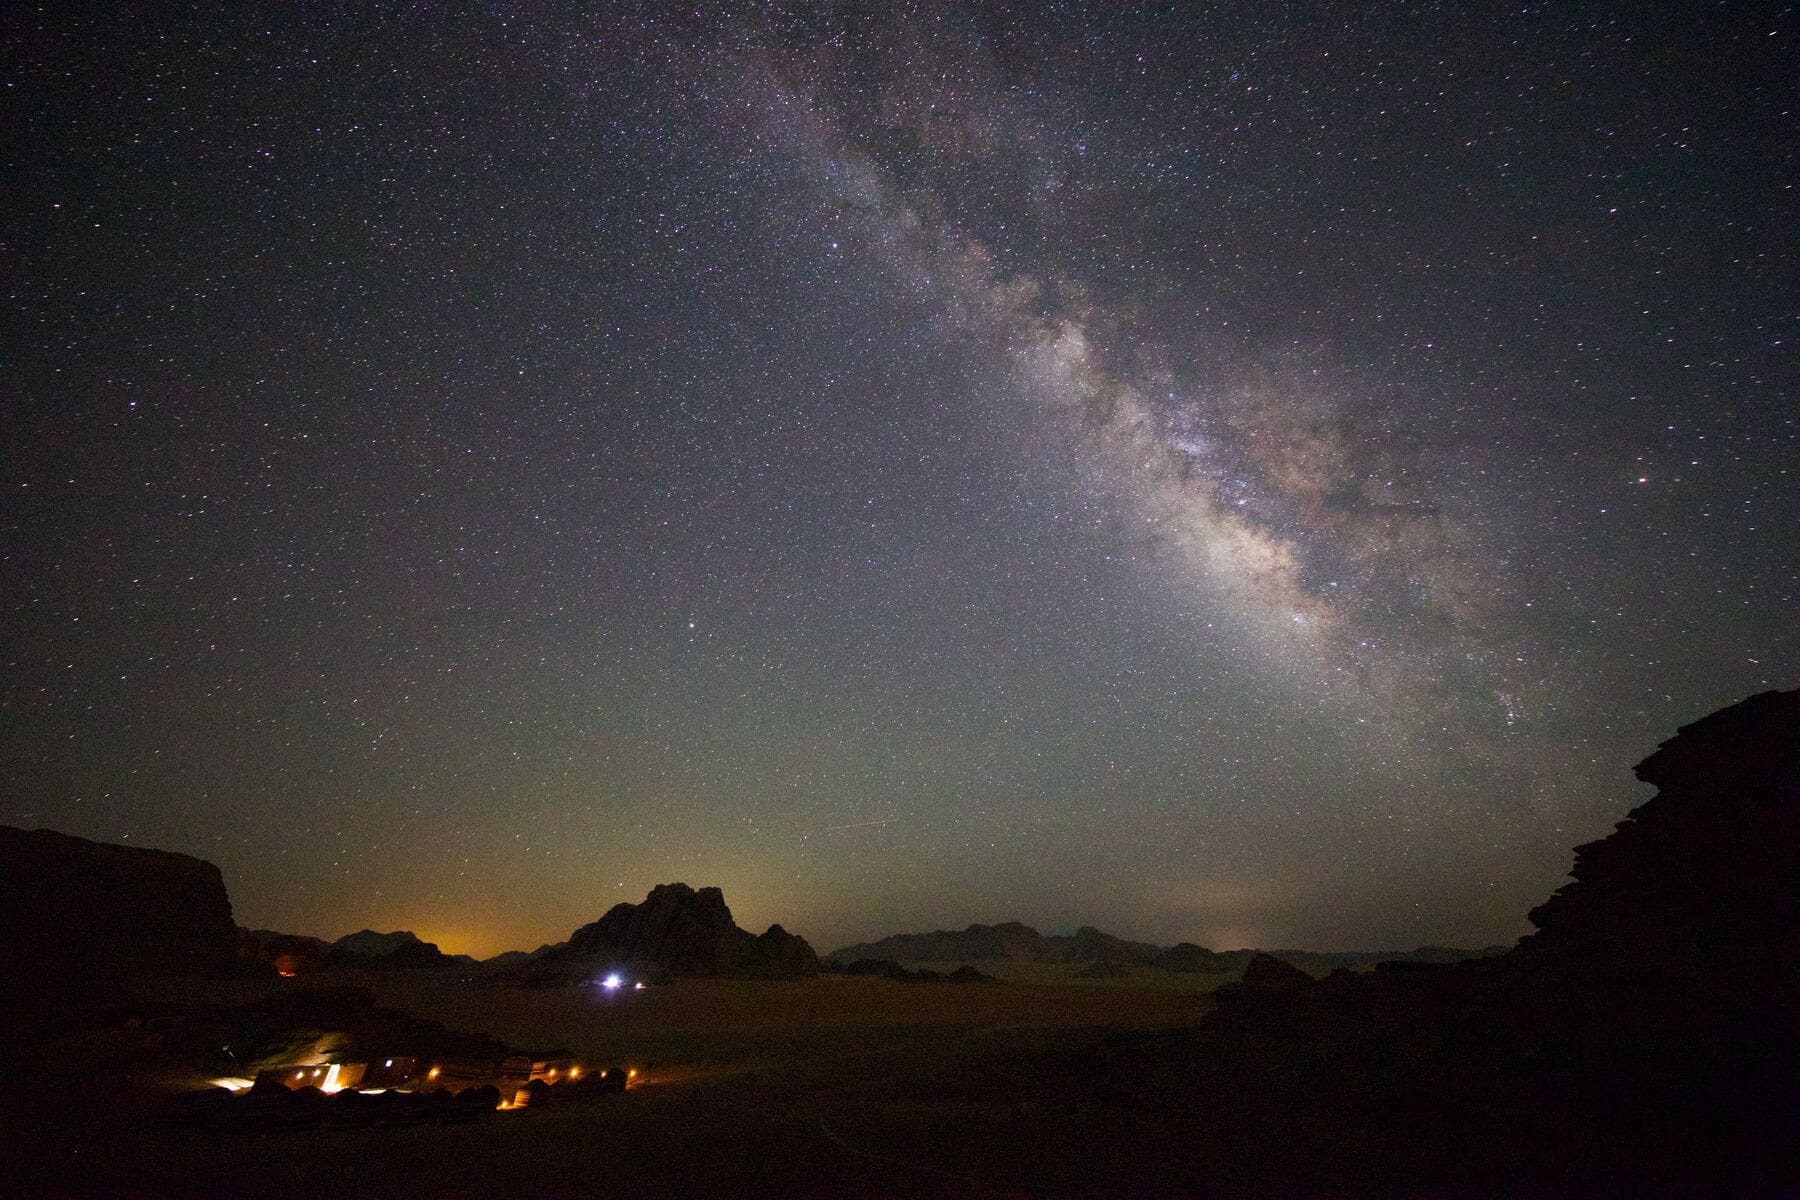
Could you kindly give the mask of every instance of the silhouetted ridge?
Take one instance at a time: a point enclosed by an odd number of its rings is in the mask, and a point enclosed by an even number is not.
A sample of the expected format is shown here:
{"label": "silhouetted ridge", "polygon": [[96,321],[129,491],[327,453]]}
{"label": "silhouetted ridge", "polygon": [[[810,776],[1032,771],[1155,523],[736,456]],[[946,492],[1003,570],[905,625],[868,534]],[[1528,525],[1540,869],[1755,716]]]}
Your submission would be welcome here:
{"label": "silhouetted ridge", "polygon": [[1207,1113],[1205,1128],[1185,1127],[1217,1190],[1278,1194],[1800,1195],[1800,1171],[1789,1149],[1800,1135],[1800,1044],[1794,1023],[1800,1008],[1800,691],[1762,693],[1684,727],[1635,769],[1660,792],[1628,813],[1609,837],[1578,848],[1571,882],[1530,915],[1540,930],[1503,955],[1448,965],[1387,962],[1373,972],[1257,985],[1275,973],[1259,956],[1242,984],[1219,990],[1216,1016],[1195,1033],[1119,1040],[1094,1068],[1104,1095],[1175,1122],[1187,1111]]}
{"label": "silhouetted ridge", "polygon": [[1529,915],[1539,932],[1520,942],[1522,958],[1588,964],[1622,964],[1673,973],[1700,984],[1728,963],[1733,973],[1795,966],[1795,933],[1800,924],[1800,692],[1765,692],[1690,724],[1635,767],[1637,777],[1660,788],[1658,794],[1635,809],[1604,839],[1578,847],[1571,881]]}
{"label": "silhouetted ridge", "polygon": [[331,945],[329,956],[332,961],[344,965],[392,969],[439,969],[473,964],[473,959],[464,955],[453,956],[444,954],[436,944],[424,941],[410,931],[397,931],[386,933],[365,929],[340,938]]}
{"label": "silhouetted ridge", "polygon": [[1284,991],[1307,986],[1313,982],[1312,977],[1305,972],[1267,953],[1256,952],[1246,965],[1242,978],[1234,987],[1262,991]]}
{"label": "silhouetted ridge", "polygon": [[1019,961],[1053,963],[1098,963],[1149,966],[1180,973],[1223,974],[1242,971],[1256,953],[1266,953],[1291,965],[1321,971],[1337,967],[1362,968],[1389,961],[1454,962],[1497,952],[1495,947],[1480,951],[1425,946],[1409,951],[1359,951],[1325,952],[1290,950],[1257,951],[1244,948],[1218,952],[1185,941],[1169,947],[1119,938],[1087,925],[1071,935],[1046,935],[1018,921],[994,925],[972,924],[963,930],[891,935],[880,940],[841,947],[827,956],[843,965],[866,959],[905,962]]}
{"label": "silhouetted ridge", "polygon": [[237,932],[221,874],[214,864],[184,854],[96,842],[43,829],[30,831],[0,825],[0,974],[16,985],[50,976],[108,978],[122,975],[229,971],[237,965]]}

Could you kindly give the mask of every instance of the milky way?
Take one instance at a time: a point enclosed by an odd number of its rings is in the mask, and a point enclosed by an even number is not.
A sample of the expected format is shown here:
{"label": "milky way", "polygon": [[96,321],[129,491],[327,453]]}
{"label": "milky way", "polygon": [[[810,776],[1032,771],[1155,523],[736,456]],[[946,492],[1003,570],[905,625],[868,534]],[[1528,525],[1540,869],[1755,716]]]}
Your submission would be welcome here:
{"label": "milky way", "polygon": [[780,921],[826,947],[908,928],[1010,919],[1217,946],[1499,942],[1637,796],[1627,768],[1681,722],[1797,674],[1792,12],[1393,5],[1321,14],[1247,2],[1216,6],[774,5],[735,15],[657,5],[462,14],[306,11],[170,21],[135,13],[11,13],[24,134],[9,151],[10,257],[0,821],[198,853],[222,865],[243,922],[315,934],[403,927],[474,952],[542,944],[663,880],[722,886],[745,924]]}
{"label": "milky way", "polygon": [[[977,236],[962,231],[949,206],[934,191],[901,189],[817,93],[766,72],[770,126],[804,141],[829,194],[854,208],[906,284],[931,293],[960,335],[980,340],[1008,362],[1050,430],[1082,439],[1093,467],[1130,507],[1136,533],[1154,548],[1145,558],[1171,565],[1181,585],[1201,589],[1250,626],[1264,653],[1302,660],[1312,686],[1372,688],[1383,696],[1441,678],[1443,656],[1488,662],[1505,649],[1501,606],[1439,502],[1406,486],[1407,464],[1374,428],[1355,430],[1319,369],[1265,363],[1183,383],[1154,366],[1181,353],[1153,318],[1129,324],[1072,276],[1010,271]],[[1010,89],[940,39],[882,67],[893,73],[871,102],[925,159],[974,160],[1050,140],[1045,125],[996,101]],[[1050,173],[1067,146],[1029,151],[1001,180],[1023,189]],[[1495,669],[1489,687],[1519,689]],[[908,85],[921,79],[947,85],[946,93]]]}

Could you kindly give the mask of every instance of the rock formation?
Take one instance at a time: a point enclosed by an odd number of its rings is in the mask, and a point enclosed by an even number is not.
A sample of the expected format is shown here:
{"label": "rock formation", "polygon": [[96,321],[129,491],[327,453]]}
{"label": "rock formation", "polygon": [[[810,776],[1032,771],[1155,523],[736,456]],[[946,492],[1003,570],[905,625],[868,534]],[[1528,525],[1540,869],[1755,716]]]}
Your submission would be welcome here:
{"label": "rock formation", "polygon": [[452,956],[444,954],[435,943],[425,942],[410,931],[379,933],[366,929],[337,939],[330,947],[330,960],[341,965],[386,969],[436,969],[473,965],[474,960],[465,955]]}
{"label": "rock formation", "polygon": [[96,842],[45,830],[28,831],[0,825],[0,975],[17,982],[27,977],[115,977],[147,974],[230,972],[237,965],[237,931],[221,874],[214,864],[183,854]]}
{"label": "rock formation", "polygon": [[1117,1103],[1159,1111],[1172,1121],[1185,1111],[1207,1112],[1208,1127],[1190,1130],[1192,1151],[1222,1194],[1253,1184],[1271,1193],[1793,1195],[1800,1181],[1788,1149],[1800,1131],[1800,1044],[1793,1033],[1800,1006],[1800,691],[1762,693],[1689,725],[1635,768],[1659,793],[1630,812],[1610,836],[1577,849],[1572,881],[1530,914],[1538,930],[1506,954],[1447,965],[1393,962],[1285,987],[1259,956],[1241,984],[1219,990],[1217,1014],[1196,1033],[1123,1043],[1110,1049],[1098,1088]]}
{"label": "rock formation", "polygon": [[583,978],[598,970],[637,965],[660,977],[799,978],[818,974],[818,957],[806,941],[774,924],[760,936],[737,927],[717,887],[695,889],[682,882],[655,886],[642,904],[619,903],[600,919],[573,932],[565,949],[550,951],[535,961],[515,968],[528,981],[543,983]]}
{"label": "rock formation", "polygon": [[1800,691],[1761,693],[1685,727],[1634,769],[1638,778],[1659,788],[1658,794],[1632,810],[1607,838],[1576,848],[1571,881],[1529,915],[1540,931],[1521,941],[1515,957],[1539,970],[1650,970],[1697,986],[1721,983],[1721,972],[1764,980],[1782,975],[1800,986],[1800,734]]}

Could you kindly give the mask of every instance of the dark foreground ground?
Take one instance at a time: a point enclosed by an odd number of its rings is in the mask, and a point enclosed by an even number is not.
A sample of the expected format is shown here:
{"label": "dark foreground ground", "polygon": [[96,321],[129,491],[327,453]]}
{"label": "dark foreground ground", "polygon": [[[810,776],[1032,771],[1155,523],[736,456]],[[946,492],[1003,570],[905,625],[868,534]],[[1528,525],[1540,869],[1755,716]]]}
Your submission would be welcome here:
{"label": "dark foreground ground", "polygon": [[459,1028],[525,1045],[560,1046],[589,1061],[638,1064],[643,1082],[627,1093],[495,1114],[473,1123],[381,1128],[238,1132],[173,1127],[153,1116],[153,1101],[106,1080],[104,1067],[33,1095],[8,1095],[9,1191],[34,1196],[390,1195],[637,1196],[892,1196],[1154,1194],[1191,1189],[1190,1165],[1162,1159],[1158,1136],[1094,1094],[1066,1053],[1116,1034],[1178,1031],[1192,1026],[1212,1007],[1204,993],[1069,986],[923,985],[825,977],[808,982],[690,982],[609,1000],[575,989],[535,991],[457,985],[419,977],[375,978],[382,999]]}
{"label": "dark foreground ground", "polygon": [[[80,1019],[68,989],[38,987],[38,1019],[0,1025],[0,1126],[6,1137],[0,1192],[33,1196],[597,1196],[1800,1197],[1800,690],[1753,696],[1685,727],[1634,769],[1658,790],[1601,840],[1576,848],[1571,881],[1528,915],[1537,930],[1505,954],[1457,963],[1388,965],[1319,979],[1260,954],[1215,992],[1045,982],[959,983],[834,976],[787,982],[692,981],[607,997],[590,989],[524,990],[421,975],[366,973],[360,1008],[342,991],[247,1004],[223,982],[183,987],[167,976],[136,1019]],[[383,1127],[176,1126],[156,1120],[150,1089],[179,1083],[176,1064],[220,1061],[218,1041],[272,1009],[291,1009],[283,1037],[310,1043],[318,1028],[358,1029],[365,1043],[560,1049],[589,1064],[638,1067],[640,1087],[614,1095],[555,1094],[523,1110]]]}

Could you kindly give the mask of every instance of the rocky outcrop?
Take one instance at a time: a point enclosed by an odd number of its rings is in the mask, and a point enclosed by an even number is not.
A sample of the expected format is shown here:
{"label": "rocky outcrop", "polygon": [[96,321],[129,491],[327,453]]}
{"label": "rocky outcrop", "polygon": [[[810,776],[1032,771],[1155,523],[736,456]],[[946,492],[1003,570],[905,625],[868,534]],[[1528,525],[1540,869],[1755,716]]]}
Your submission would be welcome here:
{"label": "rocky outcrop", "polygon": [[0,825],[0,975],[17,983],[27,978],[108,977],[137,975],[229,972],[237,966],[237,930],[220,871],[209,862],[183,854],[96,842],[47,830],[28,831]]}
{"label": "rocky outcrop", "polygon": [[1728,979],[1786,976],[1800,986],[1800,717],[1800,691],[1762,693],[1682,728],[1634,769],[1638,778],[1659,788],[1658,794],[1629,812],[1608,837],[1576,848],[1571,881],[1529,915],[1538,932],[1522,941],[1516,953],[1519,963],[1544,971],[1651,970],[1700,986],[1717,986]]}
{"label": "rocky outcrop", "polygon": [[[1759,694],[1685,727],[1635,769],[1660,792],[1628,813],[1610,836],[1577,849],[1571,882],[1530,914],[1538,930],[1508,953],[1446,965],[1396,962],[1281,986],[1271,961],[1253,960],[1244,982],[1218,991],[1216,1014],[1196,1032],[1114,1046],[1098,1084],[1115,1103],[1155,1110],[1173,1122],[1187,1111],[1207,1113],[1205,1128],[1183,1126],[1194,1156],[1223,1195],[1254,1185],[1264,1193],[1789,1195],[1800,1183],[1791,1155],[1800,1088],[1793,1015],[1800,1007],[1800,691]],[[1254,1176],[1230,1177],[1230,1162],[1248,1163]]]}
{"label": "rocky outcrop", "polygon": [[818,974],[818,956],[805,940],[775,924],[759,936],[737,927],[718,887],[695,889],[684,883],[656,885],[641,904],[619,903],[600,919],[573,932],[565,948],[548,952],[536,961],[516,968],[528,981],[542,983],[586,978],[595,970],[637,966],[656,977],[802,978]]}

